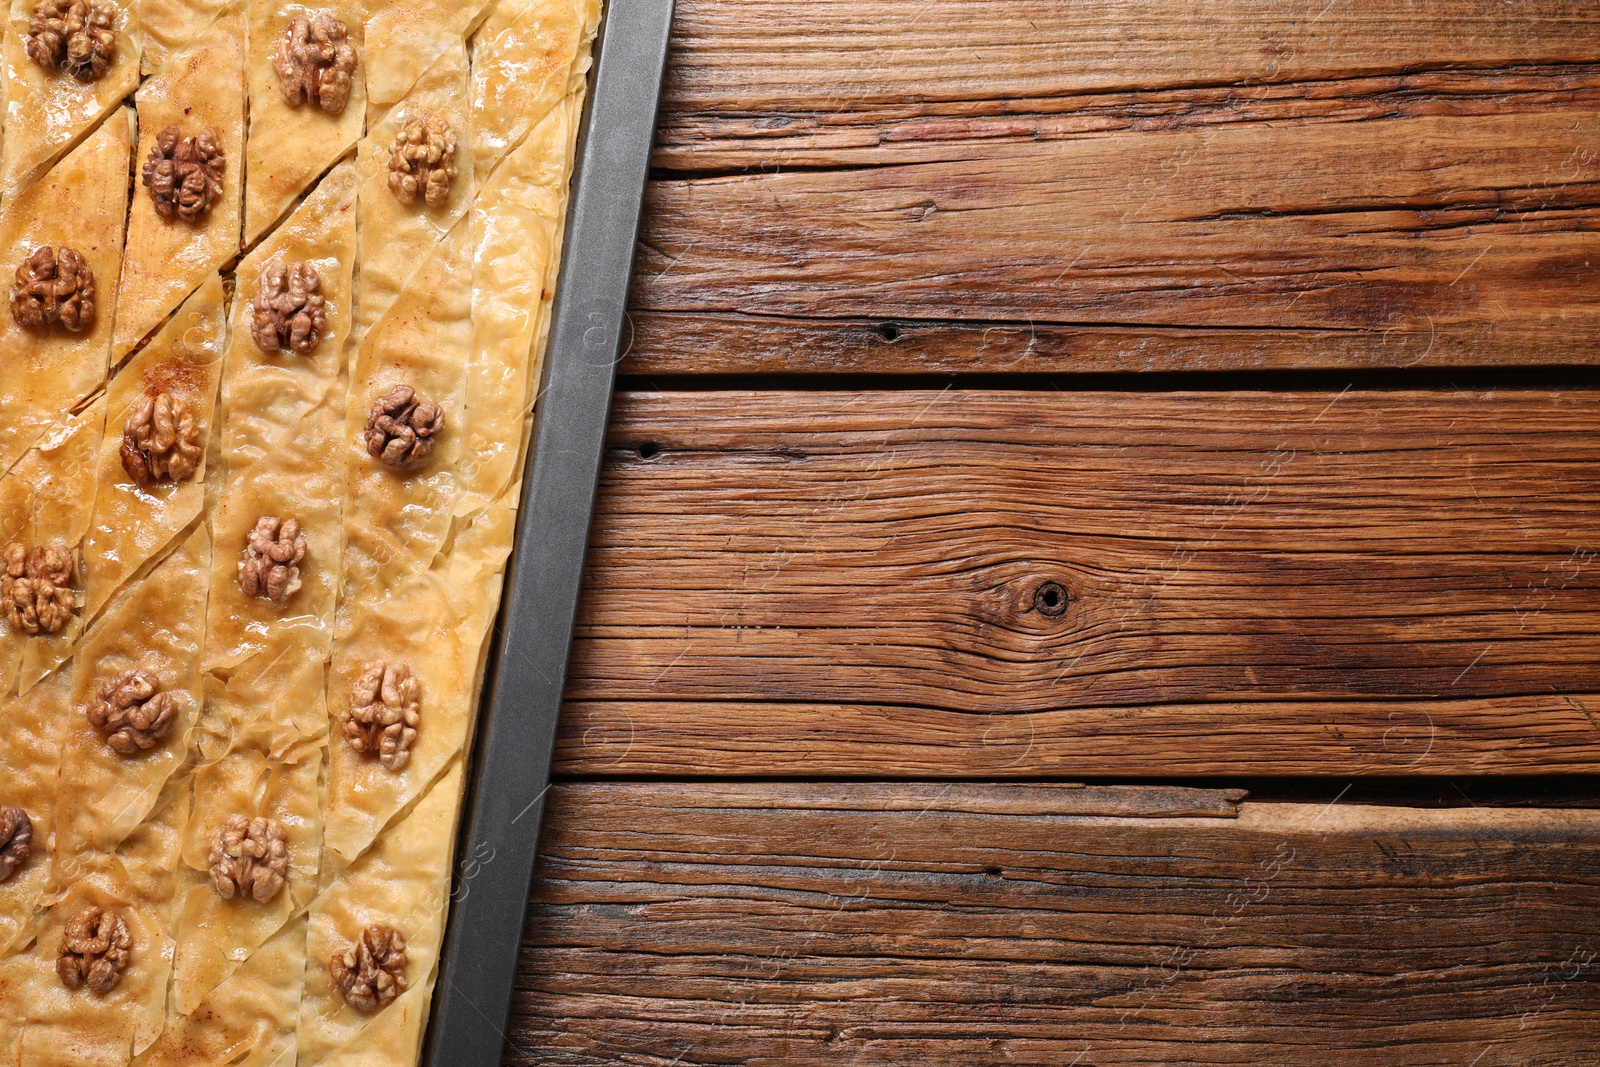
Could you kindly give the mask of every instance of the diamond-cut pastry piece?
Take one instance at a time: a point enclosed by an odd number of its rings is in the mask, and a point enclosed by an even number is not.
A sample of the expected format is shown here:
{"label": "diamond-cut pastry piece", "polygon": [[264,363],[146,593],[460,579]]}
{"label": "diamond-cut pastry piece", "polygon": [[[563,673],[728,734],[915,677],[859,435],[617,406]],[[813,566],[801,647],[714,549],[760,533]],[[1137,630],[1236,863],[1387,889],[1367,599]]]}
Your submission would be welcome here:
{"label": "diamond-cut pastry piece", "polygon": [[[0,481],[0,517],[9,520],[0,534],[30,545],[59,544],[76,553],[88,528],[95,498],[95,468],[103,434],[105,405],[103,398],[90,404],[84,411],[51,429]],[[16,691],[25,694],[54,669],[81,634],[85,621],[81,609],[76,609],[57,633],[31,635],[0,624],[0,694]],[[74,589],[79,588],[80,570],[73,580]]]}
{"label": "diamond-cut pastry piece", "polygon": [[[327,4],[302,5],[255,2],[248,5],[249,37],[247,75],[250,98],[250,128],[246,154],[245,238],[252,242],[285,213],[302,193],[360,138],[366,107],[366,90],[369,50],[362,40],[363,6],[355,0],[336,0]],[[315,102],[290,103],[283,95],[283,81],[274,66],[286,31],[295,18],[323,13],[343,24],[347,33],[346,43],[357,57],[347,104],[336,114],[330,114]]]}
{"label": "diamond-cut pastry piece", "polygon": [[471,98],[471,142],[479,173],[486,173],[530,130],[540,123],[559,104],[579,89],[589,66],[589,54],[600,13],[598,0],[555,0],[521,5],[502,3],[478,32],[474,41]]}
{"label": "diamond-cut pastry piece", "polygon": [[[186,745],[174,742],[184,737],[201,705],[195,694],[202,692],[198,669],[203,611],[210,572],[210,542],[202,524],[138,584],[111,605],[82,642],[75,664],[71,702],[74,713],[63,741],[61,775],[73,787],[62,791],[58,802],[56,855],[59,860],[115,848],[149,813],[170,777],[186,764]],[[91,713],[98,700],[115,712],[143,706],[145,694],[166,693],[176,706],[163,724],[163,735],[146,750],[130,737],[127,754],[109,744],[106,727],[97,725]],[[158,684],[124,693],[106,684],[126,681],[129,671],[142,672]],[[115,725],[126,731],[128,724],[118,719]]]}
{"label": "diamond-cut pastry piece", "polygon": [[[193,782],[194,807],[184,832],[182,856],[191,887],[181,902],[178,919],[179,941],[174,968],[174,1004],[179,1012],[188,1014],[268,941],[315,895],[321,843],[320,791],[321,753],[317,744],[302,745],[281,762],[240,738],[230,752],[197,770]],[[263,903],[247,895],[232,901],[221,899],[215,886],[215,852],[218,841],[242,812],[259,812],[277,821],[283,834],[285,885]]]}
{"label": "diamond-cut pastry piece", "polygon": [[233,0],[137,0],[136,7],[138,27],[143,46],[142,69],[145,74],[153,73],[163,66],[172,53],[201,34]]}
{"label": "diamond-cut pastry piece", "polygon": [[[172,871],[177,860],[178,830],[187,816],[187,795],[174,789],[153,800],[149,818],[131,834],[114,853],[93,853],[62,863],[63,895],[46,914],[36,944],[25,954],[32,964],[27,995],[19,1009],[26,1014],[20,1058],[21,1064],[60,1067],[83,1064],[125,1064],[155,1040],[164,1025],[171,952]],[[130,953],[115,985],[106,993],[93,992],[86,983],[73,990],[64,985],[56,968],[67,924],[90,908],[118,914],[125,924]]]}
{"label": "diamond-cut pastry piece", "polygon": [[[204,503],[206,459],[225,336],[221,280],[211,274],[144,349],[115,374],[107,388],[107,433],[99,456],[94,514],[84,550],[87,617],[92,618],[109,597],[148,560],[166,548],[197,516]],[[153,396],[164,395],[182,403],[193,426],[194,446],[200,449],[182,480],[164,477],[149,481],[133,476],[123,458],[127,426]]]}
{"label": "diamond-cut pastry piece", "polygon": [[12,3],[4,48],[7,107],[10,118],[6,125],[4,162],[0,166],[0,190],[6,203],[44,174],[68,148],[112,111],[137,85],[140,61],[138,46],[129,32],[132,20],[125,0],[100,0],[115,12],[113,61],[100,77],[85,83],[65,71],[47,69],[28,55],[29,30],[35,5],[31,0]]}
{"label": "diamond-cut pastry piece", "polygon": [[4,371],[0,375],[0,473],[10,469],[29,447],[104,381],[116,304],[127,203],[131,121],[118,114],[113,116],[37,183],[0,210],[0,262],[11,284],[16,268],[42,248],[70,248],[81,254],[95,281],[93,322],[74,331],[59,323],[40,329],[24,328],[13,313],[0,314],[0,352],[4,352]]}
{"label": "diamond-cut pastry piece", "polygon": [[368,125],[373,125],[407,94],[416,80],[437,58],[452,48],[459,48],[484,17],[491,3],[483,0],[368,0],[365,32],[367,61]]}
{"label": "diamond-cut pastry piece", "polygon": [[313,1067],[372,1026],[418,1029],[422,1023],[421,1013],[396,1014],[404,998],[371,1014],[359,1011],[347,1003],[327,970],[327,961],[350,948],[355,937],[372,924],[404,929],[409,980],[415,987],[430,982],[441,942],[444,911],[437,903],[448,895],[454,833],[440,827],[453,827],[462,784],[462,766],[458,760],[417,802],[411,812],[388,829],[369,851],[338,876],[311,905],[306,986],[299,1019],[300,1064]]}
{"label": "diamond-cut pastry piece", "polygon": [[[350,323],[351,289],[356,237],[355,166],[341,163],[294,213],[239,264],[236,275],[240,293],[256,291],[264,268],[281,261],[311,264],[319,273],[326,322],[321,343],[303,355],[263,352],[250,333],[250,302],[236,300],[221,396],[221,461],[228,475],[211,520],[220,544],[242,545],[261,515],[295,515],[314,536],[307,556],[299,563],[301,585],[288,612],[241,589],[237,579],[237,557],[218,559],[208,611],[207,665],[211,669],[231,672],[239,685],[254,671],[238,666],[254,655],[292,664],[325,659],[331,636],[340,549],[345,460],[342,444],[346,401],[340,374]],[[274,736],[295,737],[291,722],[314,720],[325,730],[321,688],[307,692],[296,668],[262,684],[282,685],[267,702],[273,707],[295,711],[280,715]],[[252,721],[267,721],[268,716],[253,712]]]}
{"label": "diamond-cut pastry piece", "polygon": [[422,74],[404,100],[370,130],[357,149],[362,191],[358,205],[361,221],[361,270],[354,336],[358,342],[390,306],[473,199],[475,183],[470,156],[457,145],[456,175],[450,183],[450,194],[441,205],[424,209],[404,203],[391,192],[393,150],[408,124],[420,119],[448,125],[462,139],[467,129],[468,64],[465,50],[459,44],[448,49]]}
{"label": "diamond-cut pastry piece", "polygon": [[[69,717],[68,703],[70,679],[58,674],[19,698],[10,698],[6,704],[6,736],[0,750],[0,809],[10,806],[26,813],[31,829],[30,857],[0,882],[0,958],[25,942],[41,925],[34,908],[41,900],[54,869],[49,844],[53,833],[61,739]],[[5,820],[0,815],[0,840],[4,840]],[[0,859],[0,873],[7,864]]]}
{"label": "diamond-cut pastry piece", "polygon": [[[237,9],[220,17],[202,36],[172,55],[163,70],[146,81],[137,94],[140,135],[137,153],[141,169],[174,155],[206,166],[180,174],[152,174],[149,186],[142,183],[131,205],[113,345],[113,361],[118,361],[167,318],[172,310],[238,252],[245,117],[243,19]],[[185,191],[160,194],[170,180],[181,182]],[[186,150],[182,143],[190,137],[198,139]],[[171,152],[162,151],[170,139]]]}
{"label": "diamond-cut pastry piece", "polygon": [[[242,1067],[290,1067],[294,1064],[295,1028],[305,968],[306,922],[303,916],[288,923],[219,983],[193,1002],[186,1002],[179,992],[178,1012],[159,1039],[141,1056],[135,1059],[132,1067],[192,1067],[236,1062]],[[186,945],[206,936],[179,926],[179,972],[175,977],[175,990],[182,990],[182,959]],[[241,1050],[249,1050],[245,1059],[235,1060]]]}
{"label": "diamond-cut pastry piece", "polygon": [[476,250],[473,268],[473,351],[469,366],[466,406],[478,431],[464,445],[469,450],[463,492],[469,502],[457,511],[484,505],[515,489],[523,463],[532,390],[540,375],[535,355],[543,351],[541,340],[547,331],[558,260],[555,253],[563,220],[567,168],[558,163],[569,155],[575,134],[576,100],[569,100],[555,108],[493,174],[475,202],[470,220]]}
{"label": "diamond-cut pastry piece", "polygon": [[[444,542],[460,478],[455,469],[463,439],[473,432],[459,417],[471,348],[470,234],[460,225],[435,247],[386,314],[365,334],[351,370],[346,425],[346,581],[364,575],[373,589],[387,588],[429,564]],[[367,429],[374,403],[401,385],[411,389],[444,412],[449,425],[420,467],[408,473],[385,466],[368,453]]]}
{"label": "diamond-cut pastry piece", "polygon": [[327,680],[331,716],[342,725],[367,690],[361,683],[374,663],[405,663],[417,681],[424,708],[405,763],[393,771],[348,743],[333,744],[329,751],[325,840],[329,849],[346,862],[362,854],[392,819],[410,803],[461,750],[467,740],[475,712],[484,643],[498,603],[506,548],[509,544],[512,508],[498,505],[458,534],[450,568],[417,574],[389,589],[381,601],[372,600],[372,587],[362,586],[348,604],[348,629],[336,641]]}

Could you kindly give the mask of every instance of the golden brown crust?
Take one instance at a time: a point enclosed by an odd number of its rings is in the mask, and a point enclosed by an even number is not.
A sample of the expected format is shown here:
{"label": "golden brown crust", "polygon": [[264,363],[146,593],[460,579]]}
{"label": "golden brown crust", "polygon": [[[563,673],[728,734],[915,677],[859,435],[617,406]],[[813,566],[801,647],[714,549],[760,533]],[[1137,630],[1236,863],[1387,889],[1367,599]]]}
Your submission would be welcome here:
{"label": "golden brown crust", "polygon": [[130,207],[112,352],[118,362],[165,322],[176,307],[238,253],[243,169],[235,163],[245,158],[244,52],[243,17],[237,9],[225,13],[199,37],[173,54],[162,71],[145,81],[136,94],[140,135],[137,156],[145,162],[149,185],[142,184]]}
{"label": "golden brown crust", "polygon": [[[205,494],[205,469],[225,333],[222,284],[217,275],[211,275],[163,328],[109,383],[106,394],[108,431],[100,448],[93,514],[84,549],[86,616],[92,619],[116,591],[145,564],[172,543],[202,511]],[[124,458],[128,427],[153,397],[161,393],[182,404],[187,416],[174,421],[173,432],[187,437],[186,419],[192,417],[194,453],[176,468],[152,463],[150,483],[141,480],[137,460],[131,471]],[[130,451],[142,456],[140,431],[136,430]],[[188,472],[181,480],[171,475]]]}
{"label": "golden brown crust", "polygon": [[0,263],[13,270],[43,247],[69,247],[80,253],[95,281],[95,313],[77,333],[58,326],[35,330],[19,324],[15,315],[0,315],[0,349],[5,352],[4,373],[0,373],[0,473],[8,471],[44,435],[104,384],[115,315],[129,190],[130,119],[114,115],[43,178],[12,199],[0,217]]}
{"label": "golden brown crust", "polygon": [[[0,169],[0,189],[8,200],[37,181],[76,143],[123,101],[136,88],[139,75],[139,48],[130,33],[132,14],[120,4],[107,3],[105,9],[112,13],[112,26],[95,28],[96,48],[103,48],[105,31],[113,36],[108,63],[99,76],[85,82],[65,72],[47,68],[29,54],[28,5],[18,4],[5,40],[5,95],[9,115],[27,117],[27,121],[9,121],[6,126],[4,162]],[[93,74],[96,64],[91,57],[86,66],[78,65],[75,70]]]}
{"label": "golden brown crust", "polygon": [[348,101],[338,114],[330,114],[317,104],[290,103],[283,93],[283,81],[274,66],[289,21],[282,6],[270,3],[252,3],[247,6],[249,50],[246,65],[250,110],[250,136],[245,150],[249,175],[244,233],[247,242],[254,240],[282,217],[295,201],[360,137],[366,108],[366,62],[358,61],[368,53],[360,38],[364,27],[364,4],[357,0],[331,0],[315,7],[345,25],[358,60],[350,82]]}
{"label": "golden brown crust", "polygon": [[[24,733],[59,756],[0,763],[32,819],[42,781],[74,783],[49,796],[31,833],[3,831],[35,852],[6,885],[21,890],[16,918],[0,899],[0,968],[12,944],[38,943],[27,1036],[8,1039],[26,1064],[52,1062],[55,1047],[143,1067],[227,1060],[248,1047],[251,1067],[413,1062],[437,967],[455,824],[481,658],[510,540],[531,370],[560,226],[541,173],[522,167],[480,212],[473,201],[487,174],[471,151],[470,74],[462,37],[484,13],[485,1],[397,0],[326,5],[348,32],[319,34],[316,8],[295,33],[295,7],[145,0],[159,71],[138,94],[144,141],[131,155],[138,178],[125,259],[106,269],[103,250],[0,221],[0,261],[13,270],[45,246],[56,250],[56,278],[41,260],[26,272],[10,335],[65,346],[92,335],[105,347],[92,379],[64,403],[84,406],[95,429],[69,488],[58,444],[34,457],[28,444],[59,432],[47,421],[0,460],[0,510],[28,516],[0,542],[57,543],[82,562],[59,631],[31,637],[0,627],[0,691],[33,690],[16,705]],[[335,166],[286,220],[278,217],[353,141],[367,115],[365,33],[383,43],[380,107],[356,162]],[[90,907],[124,920],[129,957],[114,984],[91,960],[101,925],[67,925]],[[220,90],[245,42],[253,126],[221,111],[245,96]],[[231,337],[217,271],[269,225],[273,231],[237,264]],[[122,35],[104,73],[108,84],[137,56]],[[538,142],[560,172],[571,158],[555,134]],[[50,974],[59,957],[82,980],[75,993]],[[239,177],[250,170],[252,206],[242,233]],[[61,265],[60,245],[82,251],[83,270]],[[0,380],[0,454],[8,422]],[[34,476],[34,466],[57,471],[55,487]]]}
{"label": "golden brown crust", "polygon": [[478,24],[493,0],[368,0],[365,30],[369,96],[368,125],[375,125],[382,114],[407,95],[422,72],[444,53],[462,45],[470,28]]}
{"label": "golden brown crust", "polygon": [[[201,523],[144,578],[115,599],[93,625],[73,661],[69,719],[61,744],[60,781],[72,783],[58,795],[55,830],[57,863],[82,863],[87,856],[114,850],[155,811],[168,780],[184,771],[190,755],[181,741],[195,725],[203,691],[198,666],[210,563],[210,541]],[[105,682],[134,667],[151,672],[178,705],[167,727],[167,739],[129,759],[113,749],[85,712],[98,697]]]}

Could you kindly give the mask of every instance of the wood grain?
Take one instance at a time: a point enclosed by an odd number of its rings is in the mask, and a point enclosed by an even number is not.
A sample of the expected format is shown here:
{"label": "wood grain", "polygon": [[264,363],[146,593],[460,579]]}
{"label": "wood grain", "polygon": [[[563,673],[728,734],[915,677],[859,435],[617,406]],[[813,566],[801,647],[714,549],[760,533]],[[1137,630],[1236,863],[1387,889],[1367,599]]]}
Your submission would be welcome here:
{"label": "wood grain", "polygon": [[634,297],[642,309],[828,317],[894,316],[907,318],[1358,332],[1371,350],[1404,343],[1412,359],[1432,355],[1423,344],[1499,346],[1520,362],[1588,362],[1600,340],[1600,151],[1600,111],[1555,114],[1416,118],[1379,123],[1232,127],[1158,135],[1125,134],[1070,141],[988,146],[971,158],[945,162],[656,182],[651,185]]}
{"label": "wood grain", "polygon": [[1491,68],[1511,63],[1556,65],[1600,62],[1600,14],[1586,0],[1543,0],[1536,5],[1509,5],[1493,0],[1171,0],[1113,0],[1092,4],[1064,4],[1050,0],[971,0],[938,6],[923,0],[810,0],[802,6],[777,0],[681,0],[676,6],[672,49],[663,101],[665,114],[788,111],[799,115],[875,107],[907,109],[932,103],[1034,99],[1092,92],[1335,79],[1366,74]]}
{"label": "wood grain", "polygon": [[[1081,91],[1068,87],[1041,97],[990,96],[976,66],[968,76],[959,68],[942,68],[941,95],[924,94],[871,105],[836,99],[820,110],[796,111],[793,100],[775,99],[730,112],[665,102],[652,160],[660,174],[672,175],[917,163],[970,159],[997,145],[1075,139],[1122,132],[1157,134],[1241,124],[1287,125],[1374,122],[1429,116],[1497,116],[1593,110],[1600,99],[1600,46],[1594,45],[1589,62],[1536,65],[1508,60],[1506,66],[1262,82],[1249,77],[1176,87]],[[1129,71],[1135,85],[1147,84],[1144,71]],[[944,99],[952,88],[965,88],[964,95]]]}
{"label": "wood grain", "polygon": [[[1600,286],[1600,13],[1573,0],[1527,9],[1487,0],[1181,2],[1133,0],[1096,5],[978,2],[931,10],[920,0],[789,6],[696,0],[680,8],[636,275],[636,309],[708,344],[636,344],[629,370],[715,370],[896,373],[1297,368],[1593,363],[1600,348]],[[852,344],[858,323],[890,318],[917,344]]]}
{"label": "wood grain", "polygon": [[1445,809],[1243,802],[1236,817],[1160,817],[1163,789],[1130,790],[1148,815],[1130,819],[1061,808],[1074,791],[1013,786],[1004,805],[989,784],[945,784],[935,795],[896,783],[700,785],[639,782],[558,785],[553,791],[506,1054],[508,1064],[1040,1064],[1234,1064],[1585,1065],[1600,1016],[1595,908],[1600,905],[1600,813],[1548,810]]}
{"label": "wood grain", "polygon": [[1550,390],[1121,393],[966,391],[629,393],[619,396],[599,504],[557,763],[567,773],[939,775],[1492,774],[1600,772],[1600,569],[1600,393]]}
{"label": "wood grain", "polygon": [[[1485,334],[1389,331],[1376,338],[1367,331],[1182,327],[908,319],[891,315],[832,319],[729,312],[650,311],[634,308],[629,314],[630,331],[619,373],[653,379],[663,375],[1049,375],[1093,373],[1406,370],[1416,368],[1505,366],[1519,351]],[[1574,347],[1555,359],[1568,364],[1592,363],[1600,349]]]}

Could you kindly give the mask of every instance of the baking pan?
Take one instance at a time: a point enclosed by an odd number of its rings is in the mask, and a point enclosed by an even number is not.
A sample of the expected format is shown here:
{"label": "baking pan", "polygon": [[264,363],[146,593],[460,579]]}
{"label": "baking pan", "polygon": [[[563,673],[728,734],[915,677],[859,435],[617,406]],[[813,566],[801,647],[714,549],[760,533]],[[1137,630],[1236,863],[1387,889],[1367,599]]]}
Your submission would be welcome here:
{"label": "baking pan", "polygon": [[616,364],[620,357],[626,301],[673,8],[672,0],[608,0],[604,7],[580,138],[534,436],[502,611],[492,646],[455,869],[446,938],[423,1063],[435,1067],[489,1067],[500,1063],[535,857]]}

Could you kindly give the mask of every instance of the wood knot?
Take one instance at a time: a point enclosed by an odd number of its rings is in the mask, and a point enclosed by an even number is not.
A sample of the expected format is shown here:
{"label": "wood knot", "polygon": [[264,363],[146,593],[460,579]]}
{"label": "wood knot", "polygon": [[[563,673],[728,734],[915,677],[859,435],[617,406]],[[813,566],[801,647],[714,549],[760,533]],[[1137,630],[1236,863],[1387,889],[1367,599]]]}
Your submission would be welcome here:
{"label": "wood knot", "polygon": [[1041,583],[1034,592],[1033,608],[1049,618],[1058,618],[1065,614],[1071,597],[1066,588],[1058,582],[1052,580]]}

